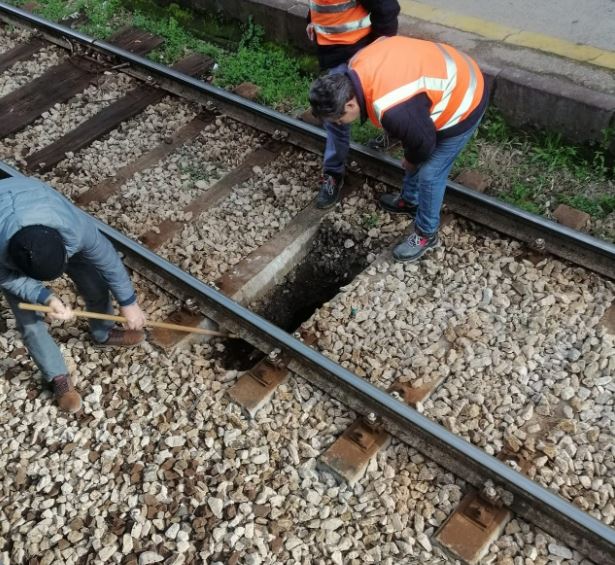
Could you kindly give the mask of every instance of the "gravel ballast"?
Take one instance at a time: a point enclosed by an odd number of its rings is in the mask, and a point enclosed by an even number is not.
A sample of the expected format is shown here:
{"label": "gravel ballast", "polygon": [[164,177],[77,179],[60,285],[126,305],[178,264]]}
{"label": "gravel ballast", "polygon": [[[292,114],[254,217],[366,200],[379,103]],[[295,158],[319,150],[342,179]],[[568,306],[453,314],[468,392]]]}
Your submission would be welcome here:
{"label": "gravel ballast", "polygon": [[[167,352],[147,343],[131,350],[102,350],[88,342],[85,323],[55,324],[52,329],[85,400],[82,416],[60,414],[24,349],[4,301],[0,305],[0,394],[2,398],[0,461],[0,561],[17,565],[35,557],[41,563],[94,561],[104,563],[268,563],[343,564],[452,563],[429,539],[466,491],[463,482],[412,449],[395,441],[372,461],[365,477],[354,485],[340,484],[317,467],[318,457],[356,417],[354,413],[293,375],[268,405],[250,422],[225,395],[239,374],[222,368],[223,343],[197,341]],[[386,187],[366,183],[328,216],[327,227],[340,235],[344,249],[362,254],[374,265],[306,323],[319,337],[318,349],[383,388],[399,376],[418,384],[439,375],[445,382],[422,408],[425,413],[488,451],[532,442],[526,426],[548,424],[549,429],[532,448],[543,460],[536,478],[608,523],[613,521],[613,382],[605,379],[613,369],[613,339],[598,328],[598,320],[615,295],[613,284],[549,258],[536,265],[524,259],[519,245],[455,222],[443,228],[444,247],[413,267],[377,261],[382,250],[408,231],[408,221],[377,212],[373,197]],[[163,248],[160,253],[204,280],[213,281],[285,227],[315,196],[321,165],[318,157],[290,148],[266,166],[254,167],[252,179],[234,188],[230,197],[203,215]],[[198,139],[125,184],[107,206],[92,205],[91,211],[135,237],[164,218],[183,219],[178,211],[265,141],[263,136],[221,116]],[[168,97],[75,155],[70,155],[43,178],[70,198],[82,193],[167,139],[201,111],[197,106]],[[581,562],[581,556],[525,522],[514,519],[483,562],[509,565]],[[31,150],[45,146],[108,101],[89,89],[0,146],[1,155],[18,166]],[[164,319],[181,304],[133,274],[143,307],[152,318]],[[50,47],[21,69],[39,75],[62,58],[62,52]],[[56,281],[53,288],[66,302],[76,303],[67,281]],[[20,86],[0,75],[0,94]],[[109,76],[109,85],[127,89],[130,81]]]}

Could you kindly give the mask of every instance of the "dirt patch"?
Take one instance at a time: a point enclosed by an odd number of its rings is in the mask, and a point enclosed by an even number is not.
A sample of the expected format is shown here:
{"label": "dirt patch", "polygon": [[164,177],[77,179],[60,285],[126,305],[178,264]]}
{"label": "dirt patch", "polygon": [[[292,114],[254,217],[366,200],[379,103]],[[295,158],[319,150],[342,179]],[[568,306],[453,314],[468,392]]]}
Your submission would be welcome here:
{"label": "dirt patch", "polygon": [[[372,250],[356,244],[357,235],[338,231],[325,221],[306,258],[286,278],[283,282],[275,287],[262,299],[250,305],[250,309],[287,332],[293,332],[320,307],[335,296],[341,287],[350,283],[368,265],[367,252]],[[235,370],[248,370],[264,355],[242,340],[227,340],[221,361],[225,368]]]}

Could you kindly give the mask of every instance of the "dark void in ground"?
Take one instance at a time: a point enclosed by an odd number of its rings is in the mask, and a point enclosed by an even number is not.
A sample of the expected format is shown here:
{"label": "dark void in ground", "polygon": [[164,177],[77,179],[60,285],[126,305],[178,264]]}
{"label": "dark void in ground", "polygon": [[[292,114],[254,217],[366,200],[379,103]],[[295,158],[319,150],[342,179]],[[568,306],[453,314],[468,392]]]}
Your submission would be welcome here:
{"label": "dark void in ground", "polygon": [[[359,245],[346,249],[343,242],[357,238],[345,233],[336,232],[331,225],[324,223],[307,256],[288,276],[284,282],[276,286],[260,301],[249,307],[258,314],[287,332],[293,332],[323,304],[333,298],[338,292],[340,287],[349,284],[367,265],[367,250]],[[240,370],[247,370],[254,366],[264,355],[244,340],[226,340],[222,362],[225,369]]]}

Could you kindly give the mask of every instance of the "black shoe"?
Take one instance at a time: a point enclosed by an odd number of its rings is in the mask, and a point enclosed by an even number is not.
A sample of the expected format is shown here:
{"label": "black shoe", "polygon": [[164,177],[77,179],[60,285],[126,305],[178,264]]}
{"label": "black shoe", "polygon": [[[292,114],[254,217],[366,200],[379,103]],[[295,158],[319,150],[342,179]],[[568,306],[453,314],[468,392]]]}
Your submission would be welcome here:
{"label": "black shoe", "polygon": [[342,187],[344,182],[342,177],[337,178],[330,174],[325,173],[321,179],[318,197],[316,203],[316,207],[320,209],[327,209],[333,207],[340,200]]}
{"label": "black shoe", "polygon": [[397,214],[405,214],[412,217],[415,217],[417,210],[417,206],[407,202],[398,194],[386,193],[379,196],[378,203],[380,208],[390,213]]}

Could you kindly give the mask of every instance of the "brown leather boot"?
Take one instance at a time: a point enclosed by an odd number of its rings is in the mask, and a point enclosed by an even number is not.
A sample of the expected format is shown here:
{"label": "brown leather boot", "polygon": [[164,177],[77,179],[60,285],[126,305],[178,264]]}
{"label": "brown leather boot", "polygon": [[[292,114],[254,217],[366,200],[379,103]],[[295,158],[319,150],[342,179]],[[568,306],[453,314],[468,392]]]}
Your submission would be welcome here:
{"label": "brown leather boot", "polygon": [[67,375],[62,375],[55,377],[52,381],[52,383],[57,404],[61,410],[73,413],[78,412],[81,408],[81,397],[78,391],[75,389]]}
{"label": "brown leather boot", "polygon": [[145,335],[143,331],[117,328],[112,328],[109,333],[108,339],[99,345],[106,347],[131,347],[139,344],[144,341]]}

